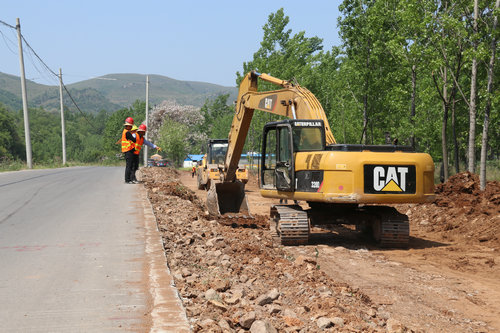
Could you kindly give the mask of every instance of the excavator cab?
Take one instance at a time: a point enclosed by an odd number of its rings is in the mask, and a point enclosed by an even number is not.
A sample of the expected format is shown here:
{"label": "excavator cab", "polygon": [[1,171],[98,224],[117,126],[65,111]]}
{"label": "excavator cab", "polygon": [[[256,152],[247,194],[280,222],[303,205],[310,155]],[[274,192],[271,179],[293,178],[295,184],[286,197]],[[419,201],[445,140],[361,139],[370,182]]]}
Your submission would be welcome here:
{"label": "excavator cab", "polygon": [[285,192],[294,192],[296,188],[295,165],[294,153],[308,151],[321,151],[325,150],[325,137],[324,124],[322,120],[283,120],[285,121],[272,122],[265,125],[263,135],[263,141],[261,159],[261,187],[265,189],[274,189]]}

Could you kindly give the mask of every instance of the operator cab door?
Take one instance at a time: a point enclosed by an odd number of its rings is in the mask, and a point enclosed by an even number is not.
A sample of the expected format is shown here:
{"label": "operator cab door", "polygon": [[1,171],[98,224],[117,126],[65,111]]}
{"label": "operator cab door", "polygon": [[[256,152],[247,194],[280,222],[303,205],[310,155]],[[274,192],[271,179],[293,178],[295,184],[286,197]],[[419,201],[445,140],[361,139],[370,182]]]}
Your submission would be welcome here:
{"label": "operator cab door", "polygon": [[292,132],[290,124],[286,123],[271,123],[266,125],[264,129],[261,177],[261,183],[263,188],[270,189],[276,189],[279,191],[294,191],[295,176],[292,146]]}

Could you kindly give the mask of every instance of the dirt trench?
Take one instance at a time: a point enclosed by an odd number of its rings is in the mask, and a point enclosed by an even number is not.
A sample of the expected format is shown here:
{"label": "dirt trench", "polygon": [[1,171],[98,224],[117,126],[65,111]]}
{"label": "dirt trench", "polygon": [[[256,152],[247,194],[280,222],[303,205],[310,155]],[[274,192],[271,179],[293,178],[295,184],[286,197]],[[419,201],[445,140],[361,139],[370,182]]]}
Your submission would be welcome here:
{"label": "dirt trench", "polygon": [[143,168],[143,179],[163,236],[168,261],[194,330],[198,332],[222,332],[257,331],[257,327],[265,327],[267,331],[292,332],[489,332],[500,331],[500,268],[498,229],[500,225],[499,183],[491,183],[485,195],[477,191],[477,180],[471,174],[460,174],[437,189],[436,203],[423,205],[397,205],[400,211],[409,215],[411,228],[409,250],[380,249],[373,242],[346,226],[312,229],[310,245],[290,247],[274,246],[265,222],[270,205],[279,201],[260,198],[256,179],[252,178],[246,188],[250,209],[260,222],[241,229],[222,224],[209,217],[204,206],[206,192],[196,189],[196,180],[187,172],[178,172],[165,168]]}

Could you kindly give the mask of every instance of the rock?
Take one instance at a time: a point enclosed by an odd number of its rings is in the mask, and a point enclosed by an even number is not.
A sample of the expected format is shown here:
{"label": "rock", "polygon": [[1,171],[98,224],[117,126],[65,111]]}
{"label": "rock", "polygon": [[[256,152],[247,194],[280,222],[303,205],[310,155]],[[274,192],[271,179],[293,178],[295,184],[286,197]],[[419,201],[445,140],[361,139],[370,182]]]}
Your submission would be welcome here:
{"label": "rock", "polygon": [[183,268],[181,271],[182,277],[186,277],[191,275],[191,273],[187,268]]}
{"label": "rock", "polygon": [[225,302],[228,304],[232,305],[236,304],[241,301],[242,297],[243,299],[244,294],[243,290],[237,290],[230,292],[232,293],[231,297],[229,297],[225,298]]}
{"label": "rock", "polygon": [[210,300],[208,301],[217,308],[223,310],[223,311],[227,311],[227,306],[221,302],[215,299]]}
{"label": "rock", "polygon": [[175,280],[182,280],[183,278],[181,272],[177,271],[174,274],[173,272],[173,276]]}
{"label": "rock", "polygon": [[320,330],[324,330],[325,329],[333,326],[334,325],[331,319],[330,318],[322,317],[315,322]]}
{"label": "rock", "polygon": [[254,264],[259,264],[260,262],[260,258],[257,257],[253,259],[252,262]]}
{"label": "rock", "polygon": [[253,284],[257,279],[258,278],[252,278],[248,280],[247,280],[245,284],[247,287],[251,287]]}
{"label": "rock", "polygon": [[253,323],[256,319],[256,313],[253,311],[251,311],[244,315],[239,319],[239,322],[240,326],[246,329],[249,329],[252,325]]}
{"label": "rock", "polygon": [[198,278],[194,276],[190,276],[186,278],[186,283],[193,284],[198,280]]}
{"label": "rock", "polygon": [[272,324],[267,321],[257,320],[251,325],[250,330],[251,333],[276,333],[277,331],[272,325]]}
{"label": "rock", "polygon": [[255,303],[261,306],[272,303],[272,298],[268,296],[270,295],[260,295],[255,301]]}
{"label": "rock", "polygon": [[335,327],[344,327],[344,319],[339,317],[334,317],[332,318],[331,319],[331,320]]}
{"label": "rock", "polygon": [[209,266],[213,266],[217,265],[218,261],[214,258],[209,258],[208,260],[207,258],[206,264]]}
{"label": "rock", "polygon": [[200,322],[199,323],[200,326],[204,328],[209,328],[211,326],[215,325],[215,321],[211,319],[206,319]]}
{"label": "rock", "polygon": [[196,247],[195,251],[202,257],[205,257],[207,255],[207,251],[204,248],[200,247]]}
{"label": "rock", "polygon": [[301,327],[304,325],[302,321],[299,319],[295,317],[291,317],[283,316],[283,319],[286,325],[286,326],[291,327]]}
{"label": "rock", "polygon": [[230,282],[227,280],[216,279],[211,285],[212,288],[219,292],[223,292],[229,289],[230,287]]}
{"label": "rock", "polygon": [[318,264],[317,263],[317,262],[314,258],[303,255],[300,255],[295,259],[294,264],[298,265],[302,265],[302,264],[306,263],[314,265]]}
{"label": "rock", "polygon": [[220,298],[217,292],[213,289],[210,289],[206,291],[204,297],[208,300],[220,299]]}
{"label": "rock", "polygon": [[246,283],[244,282],[248,281],[248,276],[244,274],[242,274],[241,276],[240,274],[239,281],[242,283]]}
{"label": "rock", "polygon": [[366,312],[367,316],[372,318],[376,316],[376,314],[377,314],[375,309],[371,308]]}
{"label": "rock", "polygon": [[273,301],[279,298],[280,294],[278,290],[278,289],[275,288],[271,290],[268,294],[269,298]]}
{"label": "rock", "polygon": [[405,327],[397,320],[393,318],[389,318],[386,323],[386,325],[387,333],[401,333],[405,332]]}
{"label": "rock", "polygon": [[278,305],[273,304],[269,306],[268,311],[271,315],[273,314],[280,313],[282,310],[282,308]]}
{"label": "rock", "polygon": [[218,324],[220,328],[221,328],[223,332],[232,332],[232,330],[227,320],[223,318],[224,319],[219,320]]}
{"label": "rock", "polygon": [[289,309],[285,309],[283,312],[283,316],[287,317],[291,317],[293,318],[297,317],[297,314],[293,311]]}
{"label": "rock", "polygon": [[382,310],[384,309],[379,308],[377,314],[380,319],[387,320],[390,318],[390,314],[388,312],[384,311]]}

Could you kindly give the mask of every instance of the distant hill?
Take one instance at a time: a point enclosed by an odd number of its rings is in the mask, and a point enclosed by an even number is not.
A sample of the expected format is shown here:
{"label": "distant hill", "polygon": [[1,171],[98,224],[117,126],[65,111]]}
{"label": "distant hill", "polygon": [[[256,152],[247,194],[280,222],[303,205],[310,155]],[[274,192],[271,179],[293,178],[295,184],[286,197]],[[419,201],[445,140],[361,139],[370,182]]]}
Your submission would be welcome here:
{"label": "distant hill", "polygon": [[[136,99],[145,100],[146,88],[146,76],[139,74],[110,74],[101,77],[66,85],[71,94],[82,111],[94,113],[102,110],[113,111],[120,108],[130,106]],[[158,104],[165,100],[175,100],[178,104],[199,106],[203,105],[206,99],[214,98],[220,94],[230,93],[229,101],[236,100],[237,88],[233,87],[226,87],[210,83],[189,81],[182,81],[159,75],[150,75],[149,96],[149,102],[151,106]],[[27,80],[28,103],[30,107],[42,107],[46,110],[54,112],[59,110],[59,87],[40,84]],[[0,102],[14,110],[22,109],[20,78],[12,75],[0,73]],[[75,109],[69,97],[64,93],[64,105],[73,110]]]}

